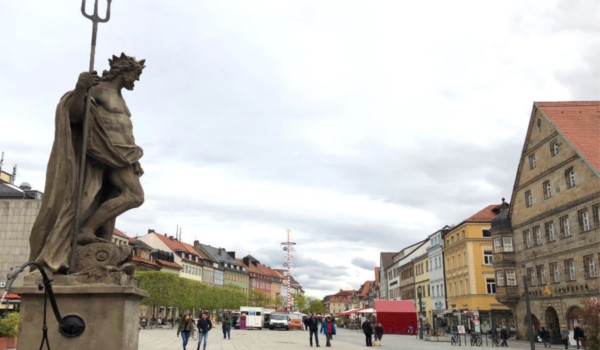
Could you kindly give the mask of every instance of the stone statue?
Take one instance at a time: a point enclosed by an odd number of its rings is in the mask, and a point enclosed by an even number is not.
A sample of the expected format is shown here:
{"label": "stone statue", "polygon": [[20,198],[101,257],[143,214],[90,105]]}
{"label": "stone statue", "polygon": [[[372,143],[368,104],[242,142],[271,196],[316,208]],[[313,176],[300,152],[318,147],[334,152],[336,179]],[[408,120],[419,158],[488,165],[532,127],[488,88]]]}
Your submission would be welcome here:
{"label": "stone statue", "polygon": [[[40,212],[33,227],[30,239],[31,253],[30,259],[42,264],[54,274],[64,274],[69,271],[98,277],[113,272],[133,273],[133,265],[126,263],[132,259],[132,250],[126,246],[119,247],[111,243],[116,217],[130,209],[138,207],[144,202],[144,194],[139,177],[144,173],[139,163],[144,151],[135,144],[131,114],[122,95],[122,89],[133,90],[143,71],[145,60],[139,60],[122,54],[109,59],[110,71],[104,71],[102,78],[95,73],[81,72],[74,90],[65,94],[60,101],[56,110],[55,137],[46,175],[45,194]],[[77,184],[80,166],[82,123],[84,117],[86,93],[89,89],[92,98],[88,122],[87,148],[81,208],[80,228],[75,226]],[[69,266],[71,254],[77,254],[76,266]],[[76,235],[77,245],[76,251],[72,252],[73,235]]]}

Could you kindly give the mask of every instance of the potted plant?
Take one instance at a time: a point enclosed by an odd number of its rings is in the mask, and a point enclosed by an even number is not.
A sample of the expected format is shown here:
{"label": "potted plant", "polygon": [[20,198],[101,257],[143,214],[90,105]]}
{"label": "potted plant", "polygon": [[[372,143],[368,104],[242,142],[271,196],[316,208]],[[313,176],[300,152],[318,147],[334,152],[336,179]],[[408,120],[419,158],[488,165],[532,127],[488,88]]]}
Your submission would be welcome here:
{"label": "potted plant", "polygon": [[7,318],[0,319],[0,350],[3,350],[12,348],[16,348],[18,331],[19,313],[10,313]]}

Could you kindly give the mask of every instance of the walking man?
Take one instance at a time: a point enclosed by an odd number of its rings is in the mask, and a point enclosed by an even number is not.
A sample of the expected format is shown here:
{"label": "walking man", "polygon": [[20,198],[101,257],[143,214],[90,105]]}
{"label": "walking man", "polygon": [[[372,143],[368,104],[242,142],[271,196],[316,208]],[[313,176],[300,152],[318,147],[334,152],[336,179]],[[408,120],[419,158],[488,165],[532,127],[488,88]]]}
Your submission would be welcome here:
{"label": "walking man", "polygon": [[212,329],[212,322],[208,317],[207,313],[203,313],[202,318],[198,320],[197,327],[199,332],[198,345],[197,350],[199,350],[203,340],[204,338],[204,343],[203,348],[204,350],[206,349],[208,332]]}
{"label": "walking man", "polygon": [[317,318],[315,313],[313,313],[311,317],[306,319],[305,324],[309,331],[310,345],[312,348],[313,344],[313,333],[315,339],[316,347],[320,347],[318,339],[319,326],[319,322]]}
{"label": "walking man", "polygon": [[578,349],[580,349],[580,341],[583,345],[583,342],[585,338],[585,336],[583,328],[581,328],[581,325],[576,325],[574,329],[574,339],[576,340],[577,348]]}
{"label": "walking man", "polygon": [[226,339],[226,338],[230,340],[230,335],[231,325],[229,320],[226,316],[222,324],[223,336],[224,338],[222,339]]}
{"label": "walking man", "polygon": [[550,332],[549,332],[544,328],[546,327],[541,327],[540,337],[542,340],[545,348],[546,347],[551,347],[550,343],[549,345],[550,336]]}
{"label": "walking man", "polygon": [[325,320],[322,324],[321,327],[320,332],[325,334],[326,336],[326,345],[327,347],[331,347],[331,342],[332,336],[336,334],[336,329],[335,324],[330,315],[327,315]]}
{"label": "walking man", "polygon": [[509,336],[508,333],[506,326],[503,326],[501,332],[501,337],[502,341],[501,346],[504,347],[508,347],[507,340]]}
{"label": "walking man", "polygon": [[368,317],[365,322],[362,324],[362,328],[364,333],[366,337],[366,346],[373,346],[372,343],[373,327]]}

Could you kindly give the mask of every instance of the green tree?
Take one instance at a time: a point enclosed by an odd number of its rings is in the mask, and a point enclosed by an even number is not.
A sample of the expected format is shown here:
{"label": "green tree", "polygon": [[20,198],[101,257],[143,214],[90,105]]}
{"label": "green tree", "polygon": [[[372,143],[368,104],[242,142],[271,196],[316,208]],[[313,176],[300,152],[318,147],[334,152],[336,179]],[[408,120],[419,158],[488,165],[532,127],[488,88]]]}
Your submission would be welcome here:
{"label": "green tree", "polygon": [[139,280],[139,284],[140,288],[149,292],[150,296],[141,300],[141,305],[147,305],[151,307],[151,315],[154,315],[154,308],[162,306],[166,307],[177,306],[179,295],[179,277],[172,273],[156,271],[139,271],[134,274]]}
{"label": "green tree", "polygon": [[17,338],[18,334],[19,313],[14,312],[9,314],[7,318],[0,319],[0,338]]}
{"label": "green tree", "polygon": [[312,313],[323,314],[325,310],[323,303],[318,299],[311,297],[309,297],[308,306],[309,312]]}
{"label": "green tree", "polygon": [[295,311],[303,312],[306,311],[307,307],[307,300],[305,296],[299,293],[292,293],[292,297],[294,298]]}

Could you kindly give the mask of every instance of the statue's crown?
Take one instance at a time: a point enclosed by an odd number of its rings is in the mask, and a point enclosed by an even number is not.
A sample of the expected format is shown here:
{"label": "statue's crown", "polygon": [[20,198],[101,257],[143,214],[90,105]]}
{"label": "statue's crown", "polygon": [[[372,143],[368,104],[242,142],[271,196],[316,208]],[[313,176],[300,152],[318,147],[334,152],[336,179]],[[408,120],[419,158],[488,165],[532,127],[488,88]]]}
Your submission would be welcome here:
{"label": "statue's crown", "polygon": [[116,67],[123,67],[125,66],[129,68],[139,68],[141,72],[145,67],[145,59],[139,61],[134,57],[128,56],[122,53],[120,57],[113,55],[112,59],[109,59],[109,64],[111,68]]}

